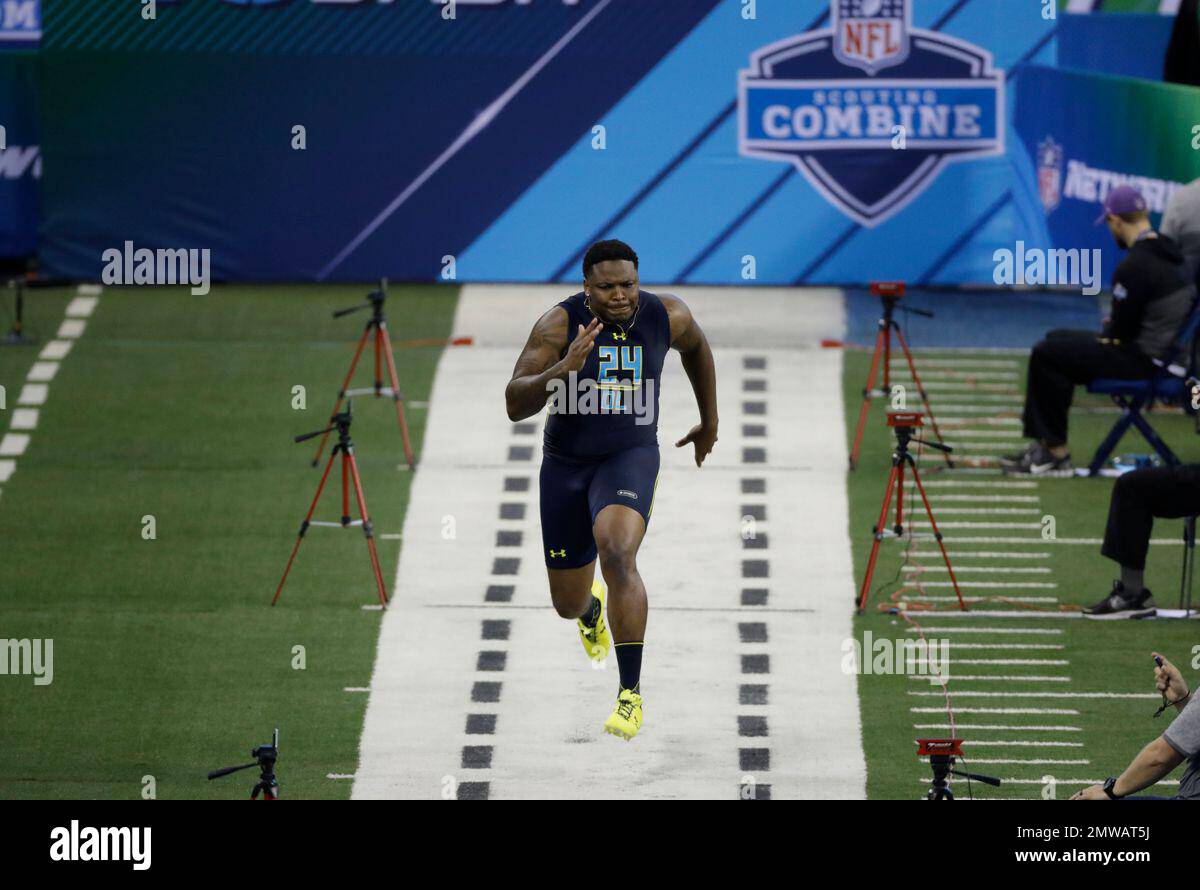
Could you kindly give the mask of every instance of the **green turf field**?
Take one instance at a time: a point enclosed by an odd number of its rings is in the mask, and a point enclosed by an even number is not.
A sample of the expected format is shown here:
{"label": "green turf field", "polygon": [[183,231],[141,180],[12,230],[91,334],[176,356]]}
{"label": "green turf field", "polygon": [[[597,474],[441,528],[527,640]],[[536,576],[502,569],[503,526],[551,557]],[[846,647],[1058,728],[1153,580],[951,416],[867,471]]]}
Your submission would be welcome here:
{"label": "green turf field", "polygon": [[[105,290],[85,332],[60,365],[26,454],[0,497],[0,592],[5,603],[0,637],[54,639],[54,678],[49,686],[35,687],[30,677],[0,677],[0,748],[4,753],[0,798],[138,798],[146,776],[154,776],[158,798],[230,798],[249,792],[251,771],[210,784],[206,770],[248,760],[249,750],[280,726],[285,797],[345,798],[351,783],[327,779],[327,773],[354,773],[365,697],[343,689],[368,686],[381,613],[358,608],[376,598],[361,531],[317,528],[309,533],[278,608],[268,606],[318,479],[309,445],[292,444],[291,435],[322,427],[367,315],[333,321],[329,311],[363,301],[367,286],[219,287],[203,298],[175,288]],[[358,399],[353,432],[369,508],[378,534],[399,533],[410,485],[390,402]],[[427,401],[440,346],[403,347],[403,340],[448,336],[457,289],[431,286],[393,289],[387,306],[404,395],[413,402]],[[54,336],[73,291],[36,292],[27,305],[27,326],[44,341]],[[40,347],[0,349],[0,376],[10,413]],[[392,587],[399,541],[378,542],[385,582]],[[412,441],[419,455],[426,412],[415,405],[408,412]],[[335,519],[341,513],[334,488],[320,517]],[[293,386],[306,386],[307,410],[293,410]],[[157,539],[143,540],[143,516],[156,519]],[[295,646],[304,646],[306,669],[293,669]]]}
{"label": "green turf field", "polygon": [[[1001,673],[1070,676],[1070,683],[1016,682],[1003,684],[952,680],[949,686],[954,707],[1042,707],[1078,711],[1078,715],[959,715],[958,724],[1047,725],[1079,727],[1079,733],[1043,733],[1020,730],[961,730],[962,739],[1042,741],[1066,739],[1083,747],[988,748],[986,758],[1089,760],[1089,765],[1012,764],[977,766],[978,772],[1007,778],[1101,778],[1121,772],[1137,751],[1167,726],[1169,714],[1152,721],[1158,700],[1086,698],[996,700],[953,697],[955,689],[1001,688],[1019,691],[1121,692],[1153,693],[1151,649],[1158,649],[1178,664],[1194,686],[1191,654],[1200,624],[1182,621],[1130,621],[970,619],[970,625],[1000,628],[1061,627],[1062,635],[1043,639],[1064,649],[1010,654],[1069,660],[1067,666],[995,668],[952,667],[953,674]],[[930,772],[916,759],[915,737],[948,737],[947,730],[915,730],[914,723],[945,723],[945,714],[912,714],[910,707],[942,707],[943,698],[910,696],[916,690],[939,690],[926,680],[874,675],[859,677],[869,794],[873,798],[911,798],[922,794]],[[884,424],[884,405],[873,405],[858,470],[849,476],[855,578],[861,582],[885,486],[893,437]],[[1029,563],[1049,567],[1057,589],[1050,591],[1065,606],[1088,605],[1107,593],[1117,572],[1115,564],[1099,556],[1099,546],[1048,544],[1039,546],[949,544],[950,552],[972,546],[989,551],[1032,550],[1049,552],[1049,559]],[[1043,515],[1054,516],[1057,538],[1102,538],[1112,479],[1041,479],[1036,488],[1038,515],[1021,519],[1038,523]],[[904,543],[885,539],[874,581],[875,592],[866,615],[855,622],[858,639],[868,630],[877,637],[908,638],[905,620],[877,609],[895,591]],[[1116,417],[1108,413],[1086,413],[1086,409],[1108,407],[1105,399],[1080,395],[1070,418],[1073,461],[1085,464]],[[1162,608],[1177,606],[1182,547],[1151,546],[1146,580]],[[845,356],[844,388],[848,443],[852,440],[871,354],[855,350]],[[1192,420],[1176,414],[1154,418],[1158,430],[1185,460],[1198,452]],[[1039,797],[1041,784],[1013,784],[996,790],[975,784],[977,797]],[[978,358],[1019,360],[1019,389],[1024,390],[1026,356],[1018,354],[961,355],[964,366]],[[944,532],[950,534],[1042,537],[1039,530]],[[1137,434],[1129,434],[1116,452],[1146,453],[1149,449]],[[1155,537],[1180,537],[1183,523],[1162,520],[1155,527]],[[926,619],[911,613],[924,626],[958,626],[969,622],[955,618]],[[971,642],[1033,639],[1022,635],[971,635]],[[927,464],[926,480],[948,479],[935,462]],[[994,657],[1004,652],[965,652],[951,657]],[[1058,798],[1069,796],[1078,786],[1058,787]],[[981,563],[979,559],[956,561],[956,567]],[[1163,785],[1154,793],[1173,794],[1173,787]],[[935,414],[941,398],[930,391]],[[987,595],[987,590],[964,590],[966,594]],[[960,572],[959,581],[981,577]],[[921,558],[921,565],[938,565],[935,560]],[[987,516],[954,517],[986,521]],[[999,477],[970,476],[978,481]]]}

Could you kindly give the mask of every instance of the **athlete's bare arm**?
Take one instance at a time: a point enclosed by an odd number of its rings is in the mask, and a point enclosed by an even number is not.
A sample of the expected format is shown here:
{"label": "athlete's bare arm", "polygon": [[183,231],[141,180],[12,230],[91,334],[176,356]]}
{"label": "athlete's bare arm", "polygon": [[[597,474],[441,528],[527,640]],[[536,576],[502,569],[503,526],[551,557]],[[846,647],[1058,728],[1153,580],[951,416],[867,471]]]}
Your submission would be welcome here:
{"label": "athlete's bare arm", "polygon": [[663,294],[660,298],[667,310],[670,324],[671,346],[680,352],[682,364],[691,382],[700,414],[700,422],[675,445],[681,447],[690,442],[694,445],[696,466],[701,466],[717,440],[718,418],[716,394],[715,365],[711,349],[703,331],[684,302],[677,297]]}
{"label": "athlete's bare arm", "polygon": [[508,418],[515,422],[535,415],[543,408],[549,396],[547,385],[553,379],[564,379],[572,372],[579,372],[603,326],[596,318],[585,328],[581,325],[565,356],[559,359],[567,342],[568,318],[566,310],[556,305],[544,314],[534,326],[523,350],[517,361],[505,394]]}

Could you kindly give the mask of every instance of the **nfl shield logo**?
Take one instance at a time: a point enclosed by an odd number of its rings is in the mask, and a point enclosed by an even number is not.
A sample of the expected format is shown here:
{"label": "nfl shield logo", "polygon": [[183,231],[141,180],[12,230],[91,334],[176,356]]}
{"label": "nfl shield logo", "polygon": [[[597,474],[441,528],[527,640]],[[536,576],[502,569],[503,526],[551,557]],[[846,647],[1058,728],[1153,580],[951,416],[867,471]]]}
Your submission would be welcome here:
{"label": "nfl shield logo", "polygon": [[1037,153],[1038,184],[1039,192],[1046,214],[1050,214],[1059,206],[1061,195],[1063,148],[1055,142],[1052,137],[1048,136],[1045,140],[1039,143]]}
{"label": "nfl shield logo", "polygon": [[843,64],[860,68],[872,75],[884,68],[901,64],[909,55],[910,7],[907,0],[834,0],[832,7],[835,57]]}
{"label": "nfl shield logo", "polygon": [[792,163],[827,201],[864,227],[876,226],[898,213],[921,194],[948,164],[1004,154],[1005,80],[986,49],[941,32],[911,27],[913,0],[830,0],[830,27],[806,31],[752,51],[749,66],[739,74],[739,153],[744,156]]}

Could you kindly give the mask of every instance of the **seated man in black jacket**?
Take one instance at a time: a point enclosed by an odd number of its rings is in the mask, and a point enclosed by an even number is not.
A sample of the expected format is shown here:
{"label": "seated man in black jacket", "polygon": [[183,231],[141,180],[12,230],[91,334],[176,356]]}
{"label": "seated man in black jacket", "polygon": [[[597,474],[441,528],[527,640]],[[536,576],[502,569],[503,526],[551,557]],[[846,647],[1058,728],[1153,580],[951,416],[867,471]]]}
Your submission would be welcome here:
{"label": "seated man in black jacket", "polygon": [[1075,386],[1100,378],[1139,379],[1150,376],[1154,370],[1152,359],[1162,358],[1172,345],[1192,306],[1195,291],[1183,278],[1181,253],[1175,242],[1151,229],[1144,197],[1131,186],[1119,186],[1108,192],[1102,217],[1119,246],[1129,251],[1113,274],[1111,315],[1100,334],[1081,331],[1052,331],[1034,347],[1029,361],[1024,420],[1024,436],[1034,441],[1021,453],[1000,459],[1007,472],[1035,474],[1071,471],[1067,434],[1068,414]]}

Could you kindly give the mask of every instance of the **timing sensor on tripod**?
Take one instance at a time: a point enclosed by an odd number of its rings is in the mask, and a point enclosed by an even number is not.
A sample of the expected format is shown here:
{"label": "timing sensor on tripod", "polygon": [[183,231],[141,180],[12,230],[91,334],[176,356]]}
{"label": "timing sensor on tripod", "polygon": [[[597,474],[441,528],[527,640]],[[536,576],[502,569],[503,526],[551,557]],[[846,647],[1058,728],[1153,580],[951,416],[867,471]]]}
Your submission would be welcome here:
{"label": "timing sensor on tripod", "polygon": [[894,428],[923,428],[924,424],[923,419],[924,415],[920,412],[889,412],[887,415],[887,426]]}

